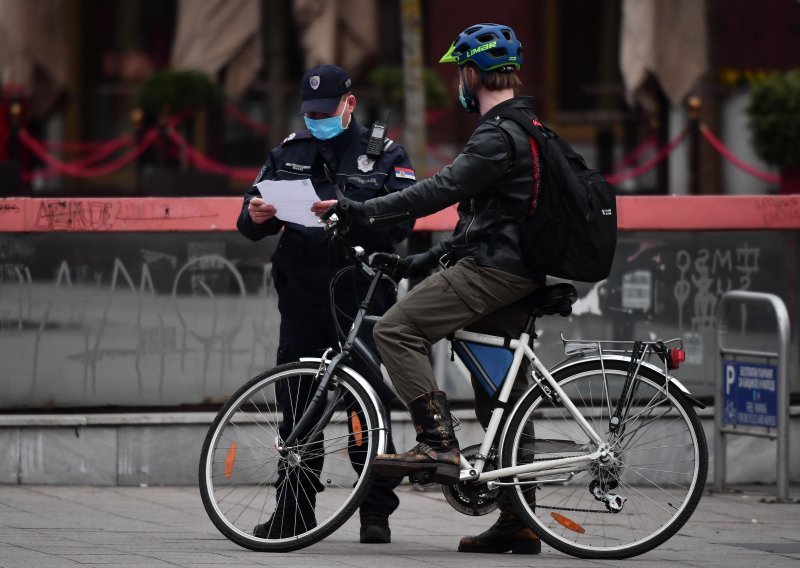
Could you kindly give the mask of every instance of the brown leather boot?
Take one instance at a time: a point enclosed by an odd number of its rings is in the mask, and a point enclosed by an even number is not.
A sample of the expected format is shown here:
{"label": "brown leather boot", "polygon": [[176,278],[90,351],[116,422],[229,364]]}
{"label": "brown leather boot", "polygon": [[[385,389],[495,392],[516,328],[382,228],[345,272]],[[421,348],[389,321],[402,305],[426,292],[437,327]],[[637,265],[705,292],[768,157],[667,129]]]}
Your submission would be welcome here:
{"label": "brown leather boot", "polygon": [[379,454],[372,465],[372,472],[389,477],[401,477],[421,471],[431,472],[433,481],[445,484],[455,483],[459,480],[460,455],[458,442],[455,437],[449,407],[445,393],[441,391],[435,391],[421,395],[408,404],[417,434],[416,439],[419,443],[408,452],[397,454]]}
{"label": "brown leather boot", "polygon": [[501,511],[500,517],[489,529],[478,535],[462,537],[458,547],[458,552],[483,553],[504,553],[510,551],[515,554],[539,554],[541,550],[541,541],[536,533],[524,525],[514,513],[507,511]]}

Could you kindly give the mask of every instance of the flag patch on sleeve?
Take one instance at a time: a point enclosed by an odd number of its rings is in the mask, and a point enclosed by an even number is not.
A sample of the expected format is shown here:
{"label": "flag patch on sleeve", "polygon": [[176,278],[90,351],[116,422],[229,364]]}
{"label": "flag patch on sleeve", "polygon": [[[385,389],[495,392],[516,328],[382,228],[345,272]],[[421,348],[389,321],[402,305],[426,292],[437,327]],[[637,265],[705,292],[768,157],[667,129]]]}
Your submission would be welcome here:
{"label": "flag patch on sleeve", "polygon": [[415,174],[414,170],[410,168],[400,167],[394,167],[395,177],[401,179],[405,179],[416,180]]}

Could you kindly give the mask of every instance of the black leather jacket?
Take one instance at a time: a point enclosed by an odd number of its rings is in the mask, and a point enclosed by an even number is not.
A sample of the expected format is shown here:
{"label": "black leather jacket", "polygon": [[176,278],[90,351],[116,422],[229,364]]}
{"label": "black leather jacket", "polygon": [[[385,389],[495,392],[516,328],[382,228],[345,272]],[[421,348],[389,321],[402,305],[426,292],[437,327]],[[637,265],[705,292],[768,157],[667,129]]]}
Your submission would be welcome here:
{"label": "black leather jacket", "polygon": [[[322,164],[326,164],[335,175],[337,185],[344,188],[344,194],[357,202],[403,190],[414,183],[414,171],[403,147],[387,138],[382,154],[374,161],[367,159],[366,152],[368,129],[357,123],[354,116],[351,124],[340,136],[324,141],[313,138],[307,129],[287,136],[281,145],[271,151],[254,184],[264,180],[284,180],[311,179],[320,200],[336,199],[334,188],[325,176]],[[284,230],[272,259],[273,266],[289,281],[291,286],[322,291],[326,293],[331,274],[345,263],[334,255],[323,228],[310,228],[291,223],[285,223],[276,217],[262,224],[254,224],[246,209],[251,198],[260,194],[253,188],[245,194],[243,206],[236,225],[242,235],[255,241]],[[361,245],[368,252],[380,251],[393,253],[395,245],[407,237],[413,226],[413,221],[378,230],[372,230],[364,222],[351,228],[351,243]]]}
{"label": "black leather jacket", "polygon": [[452,236],[440,242],[432,251],[438,256],[448,253],[453,260],[472,256],[479,265],[492,267],[515,274],[543,280],[543,275],[536,274],[522,261],[520,244],[521,234],[517,218],[529,210],[533,188],[534,166],[528,134],[514,121],[494,116],[504,108],[520,108],[535,119],[532,97],[516,97],[494,107],[485,114],[463,150],[452,163],[430,178],[420,181],[402,192],[364,202],[364,211],[370,224],[377,227],[431,214],[457,202],[459,219]]}

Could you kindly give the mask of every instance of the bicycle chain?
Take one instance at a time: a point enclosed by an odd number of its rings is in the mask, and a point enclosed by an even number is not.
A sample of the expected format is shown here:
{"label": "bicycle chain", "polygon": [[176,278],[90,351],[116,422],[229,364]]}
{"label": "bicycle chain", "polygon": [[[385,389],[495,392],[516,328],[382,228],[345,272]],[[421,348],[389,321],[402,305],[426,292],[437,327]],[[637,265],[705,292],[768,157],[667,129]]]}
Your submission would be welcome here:
{"label": "bicycle chain", "polygon": [[541,507],[550,510],[581,512],[594,513],[603,514],[613,514],[613,511],[590,509],[573,508],[563,507],[554,507],[548,506],[544,507]]}
{"label": "bicycle chain", "polygon": [[[587,509],[564,507],[558,507],[548,506],[544,509],[560,511],[582,512],[602,514],[613,514],[613,512],[606,510]],[[561,458],[538,458],[531,461],[533,462],[540,461],[540,462],[545,461],[556,460]]]}

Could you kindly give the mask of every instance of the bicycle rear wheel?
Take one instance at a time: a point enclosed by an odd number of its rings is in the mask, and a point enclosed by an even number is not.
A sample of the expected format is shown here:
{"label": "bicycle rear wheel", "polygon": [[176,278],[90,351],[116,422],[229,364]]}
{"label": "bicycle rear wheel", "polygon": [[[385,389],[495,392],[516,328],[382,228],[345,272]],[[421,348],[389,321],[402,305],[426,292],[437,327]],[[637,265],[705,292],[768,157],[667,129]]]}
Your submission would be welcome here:
{"label": "bicycle rear wheel", "polygon": [[[514,500],[532,528],[538,532],[543,540],[560,551],[582,558],[619,559],[638,555],[657,547],[677,532],[692,514],[701,496],[707,474],[708,460],[706,440],[698,416],[676,386],[667,388],[663,374],[641,366],[632,386],[632,401],[616,434],[610,431],[609,424],[626,377],[627,361],[604,359],[605,374],[598,360],[581,363],[554,373],[554,378],[592,427],[609,446],[609,459],[581,465],[554,475],[533,477],[517,476],[510,481],[547,481],[536,486],[534,499],[530,495],[532,485],[513,485]],[[586,454],[597,449],[560,402],[545,395],[539,387],[527,394],[511,420],[503,442],[502,461],[504,467]]]}
{"label": "bicycle rear wheel", "polygon": [[[299,362],[280,366],[259,375],[240,388],[221,409],[211,426],[204,442],[199,467],[199,485],[204,506],[212,522],[227,538],[244,547],[261,551],[290,551],[306,547],[328,536],[348,519],[359,505],[370,485],[369,466],[377,453],[379,436],[378,408],[361,384],[343,373],[335,377],[336,387],[326,392],[327,402],[316,414],[312,427],[319,425],[318,430],[309,430],[282,453],[278,449],[307,408],[319,383],[317,366]],[[325,408],[333,412],[325,421]]]}

